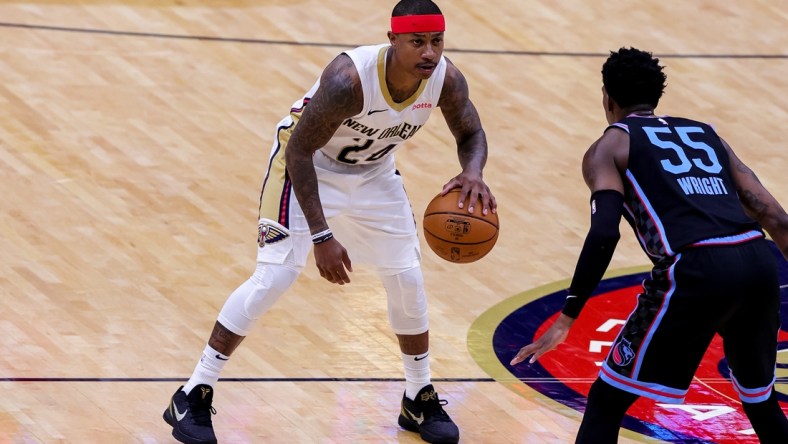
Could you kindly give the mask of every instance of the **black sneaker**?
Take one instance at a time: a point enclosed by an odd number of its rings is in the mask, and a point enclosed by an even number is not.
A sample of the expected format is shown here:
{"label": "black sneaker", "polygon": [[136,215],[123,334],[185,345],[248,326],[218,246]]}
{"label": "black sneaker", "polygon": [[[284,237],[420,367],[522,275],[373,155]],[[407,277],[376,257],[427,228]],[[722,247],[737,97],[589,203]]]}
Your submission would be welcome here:
{"label": "black sneaker", "polygon": [[212,425],[211,415],[216,413],[212,406],[213,390],[209,385],[201,384],[193,388],[187,397],[181,386],[172,397],[169,406],[163,413],[164,420],[173,427],[172,434],[178,441],[188,444],[216,444],[217,440]]}
{"label": "black sneaker", "polygon": [[440,400],[432,385],[430,384],[421,389],[417,395],[415,401],[410,400],[407,396],[403,395],[400,414],[398,420],[400,426],[409,431],[418,432],[423,440],[430,443],[453,444],[459,442],[459,429],[442,407],[448,403],[444,400]]}

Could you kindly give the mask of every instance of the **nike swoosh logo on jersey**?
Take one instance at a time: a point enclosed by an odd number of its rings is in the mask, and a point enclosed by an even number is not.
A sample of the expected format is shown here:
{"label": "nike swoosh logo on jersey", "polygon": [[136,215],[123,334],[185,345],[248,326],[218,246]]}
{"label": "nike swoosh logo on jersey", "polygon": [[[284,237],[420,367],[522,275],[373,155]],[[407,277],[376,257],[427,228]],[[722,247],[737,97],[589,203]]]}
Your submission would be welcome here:
{"label": "nike swoosh logo on jersey", "polygon": [[566,296],[566,298],[567,300],[571,298],[577,298],[577,296],[575,295],[570,295]]}
{"label": "nike swoosh logo on jersey", "polygon": [[367,115],[371,115],[375,113],[383,112],[389,110],[387,109],[382,109],[378,110],[370,110]]}

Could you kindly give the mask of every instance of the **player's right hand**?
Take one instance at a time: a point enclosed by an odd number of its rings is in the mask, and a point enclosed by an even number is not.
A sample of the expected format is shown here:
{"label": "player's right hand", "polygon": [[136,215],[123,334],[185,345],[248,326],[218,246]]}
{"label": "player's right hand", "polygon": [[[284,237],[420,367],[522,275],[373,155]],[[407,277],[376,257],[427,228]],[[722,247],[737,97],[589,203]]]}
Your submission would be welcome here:
{"label": "player's right hand", "polygon": [[317,267],[321,276],[330,282],[342,285],[351,282],[347,271],[352,272],[352,265],[346,250],[334,237],[324,242],[314,245],[314,253]]}
{"label": "player's right hand", "polygon": [[533,363],[544,354],[552,350],[565,340],[575,319],[569,317],[562,313],[547,330],[546,332],[532,343],[522,347],[515,357],[511,360],[510,365],[515,365],[526,360],[530,355],[529,364]]}
{"label": "player's right hand", "polygon": [[454,188],[459,188],[460,192],[458,196],[458,208],[463,208],[465,200],[469,202],[467,210],[469,213],[473,213],[476,207],[477,200],[481,203],[483,215],[487,215],[490,211],[497,212],[497,205],[496,200],[489,187],[483,180],[480,172],[476,174],[463,171],[444,185],[440,195],[445,195]]}

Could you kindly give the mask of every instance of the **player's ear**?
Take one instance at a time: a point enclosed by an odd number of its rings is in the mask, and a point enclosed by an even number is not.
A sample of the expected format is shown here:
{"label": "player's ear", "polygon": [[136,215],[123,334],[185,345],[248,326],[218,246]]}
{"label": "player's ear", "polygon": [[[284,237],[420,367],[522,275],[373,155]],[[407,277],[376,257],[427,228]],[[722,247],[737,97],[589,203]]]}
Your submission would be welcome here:
{"label": "player's ear", "polygon": [[613,113],[614,111],[614,107],[615,103],[610,97],[607,92],[605,87],[603,85],[602,89],[603,97],[603,104],[605,111],[609,113]]}
{"label": "player's ear", "polygon": [[391,31],[388,31],[387,34],[389,41],[392,45],[393,46],[396,40],[397,35]]}

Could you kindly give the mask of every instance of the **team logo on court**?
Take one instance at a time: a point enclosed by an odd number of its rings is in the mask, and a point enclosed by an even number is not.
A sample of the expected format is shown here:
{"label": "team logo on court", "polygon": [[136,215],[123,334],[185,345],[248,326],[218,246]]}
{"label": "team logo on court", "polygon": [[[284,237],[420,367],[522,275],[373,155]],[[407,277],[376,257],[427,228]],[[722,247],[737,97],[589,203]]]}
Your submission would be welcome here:
{"label": "team logo on court", "polygon": [[[635,354],[631,343],[625,340],[617,341],[619,330],[637,303],[637,296],[642,290],[642,281],[650,275],[646,266],[603,280],[577,320],[565,342],[533,364],[526,362],[511,367],[508,363],[520,348],[545,332],[560,313],[567,295],[568,280],[544,286],[512,297],[492,307],[475,321],[468,334],[468,347],[475,360],[487,373],[516,393],[539,393],[579,412],[583,411],[590,386],[596,378],[606,357],[624,367],[633,360]],[[699,444],[726,443],[758,443],[758,439],[742,409],[738,394],[734,387],[720,337],[715,337],[703,358],[682,404],[668,404],[645,398],[638,400],[627,413],[621,427],[642,435],[644,442],[655,440]],[[788,411],[788,263],[773,245],[774,256],[778,259],[782,301],[781,320],[782,328],[779,332],[775,390],[782,409]]]}
{"label": "team logo on court", "polygon": [[263,248],[265,244],[272,244],[283,240],[290,235],[283,229],[266,223],[260,223],[258,226],[258,245]]}

